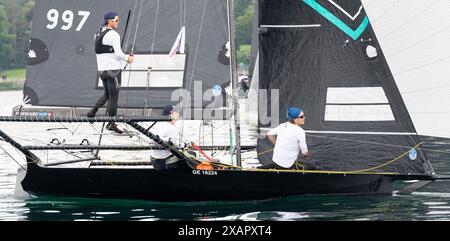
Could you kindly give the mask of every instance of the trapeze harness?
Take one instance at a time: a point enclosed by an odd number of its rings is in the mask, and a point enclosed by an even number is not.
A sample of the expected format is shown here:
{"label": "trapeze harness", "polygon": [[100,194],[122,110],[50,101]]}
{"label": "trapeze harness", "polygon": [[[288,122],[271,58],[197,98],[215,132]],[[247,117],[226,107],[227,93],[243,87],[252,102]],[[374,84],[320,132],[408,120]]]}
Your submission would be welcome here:
{"label": "trapeze harness", "polygon": [[101,28],[96,35],[95,38],[95,50],[96,54],[114,53],[115,52],[113,47],[108,45],[104,45],[103,43],[103,39],[106,34],[113,29],[108,29],[102,32],[101,33]]}

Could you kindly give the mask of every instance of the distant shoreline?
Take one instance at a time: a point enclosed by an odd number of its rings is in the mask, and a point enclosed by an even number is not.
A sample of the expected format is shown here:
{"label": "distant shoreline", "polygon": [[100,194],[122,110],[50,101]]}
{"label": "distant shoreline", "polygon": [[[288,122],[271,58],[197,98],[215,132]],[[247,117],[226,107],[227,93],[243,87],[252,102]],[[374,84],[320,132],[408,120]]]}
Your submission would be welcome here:
{"label": "distant shoreline", "polygon": [[0,82],[0,91],[7,91],[22,90],[24,85],[24,82],[26,81],[8,81],[4,82]]}
{"label": "distant shoreline", "polygon": [[0,72],[0,91],[18,90],[22,90],[24,85],[26,73],[26,69],[25,68],[21,68],[19,69],[13,69],[7,70]]}

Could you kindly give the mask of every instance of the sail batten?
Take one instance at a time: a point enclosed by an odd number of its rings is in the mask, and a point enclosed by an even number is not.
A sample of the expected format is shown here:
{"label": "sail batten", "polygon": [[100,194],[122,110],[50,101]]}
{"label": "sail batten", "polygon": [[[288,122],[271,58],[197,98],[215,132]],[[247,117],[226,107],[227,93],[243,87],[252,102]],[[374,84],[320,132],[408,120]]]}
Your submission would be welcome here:
{"label": "sail batten", "polygon": [[264,28],[318,28],[322,26],[321,24],[309,24],[307,25],[262,25],[259,27]]}

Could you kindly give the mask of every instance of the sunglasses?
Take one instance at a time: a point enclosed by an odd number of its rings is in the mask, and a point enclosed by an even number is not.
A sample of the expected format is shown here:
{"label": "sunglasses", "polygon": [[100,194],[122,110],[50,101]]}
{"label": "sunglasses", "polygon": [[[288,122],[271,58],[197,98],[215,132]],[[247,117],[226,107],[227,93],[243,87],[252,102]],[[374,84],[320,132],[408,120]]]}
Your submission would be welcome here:
{"label": "sunglasses", "polygon": [[303,119],[306,117],[303,115],[301,116],[300,116],[297,118]]}

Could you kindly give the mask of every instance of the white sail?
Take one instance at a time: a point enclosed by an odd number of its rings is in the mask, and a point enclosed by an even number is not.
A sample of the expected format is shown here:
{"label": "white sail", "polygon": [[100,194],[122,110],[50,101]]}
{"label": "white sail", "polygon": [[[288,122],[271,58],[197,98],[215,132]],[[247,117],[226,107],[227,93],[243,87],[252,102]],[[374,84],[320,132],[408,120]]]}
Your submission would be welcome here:
{"label": "white sail", "polygon": [[450,18],[448,11],[450,7],[450,0],[410,0],[404,1],[400,0],[362,0],[387,60],[418,133],[422,135],[450,138]]}

